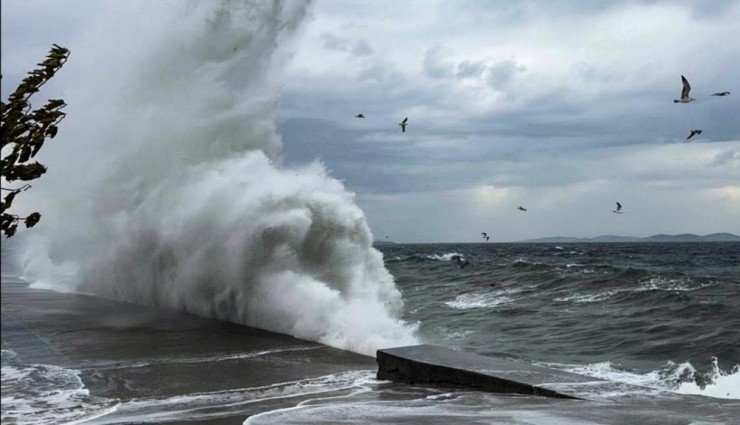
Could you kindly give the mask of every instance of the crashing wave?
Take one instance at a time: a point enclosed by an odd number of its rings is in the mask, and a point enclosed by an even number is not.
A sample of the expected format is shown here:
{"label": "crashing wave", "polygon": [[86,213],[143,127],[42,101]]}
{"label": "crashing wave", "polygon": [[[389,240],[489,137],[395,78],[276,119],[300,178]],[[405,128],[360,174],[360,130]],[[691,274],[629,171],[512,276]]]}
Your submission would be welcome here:
{"label": "crashing wave", "polygon": [[[41,288],[92,293],[119,300],[177,309],[268,329],[371,355],[379,347],[415,343],[414,328],[400,320],[402,298],[378,251],[372,247],[372,234],[353,196],[317,162],[292,170],[280,165],[281,144],[272,118],[279,98],[275,84],[293,34],[307,12],[307,2],[223,1],[150,4],[145,17],[130,4],[117,2],[78,46],[66,70],[81,79],[68,93],[68,116],[56,142],[47,153],[65,158],[53,166],[34,195],[57,207],[45,212],[45,225],[28,244],[24,274]],[[109,39],[124,43],[110,50]],[[69,179],[85,169],[85,179]]]}

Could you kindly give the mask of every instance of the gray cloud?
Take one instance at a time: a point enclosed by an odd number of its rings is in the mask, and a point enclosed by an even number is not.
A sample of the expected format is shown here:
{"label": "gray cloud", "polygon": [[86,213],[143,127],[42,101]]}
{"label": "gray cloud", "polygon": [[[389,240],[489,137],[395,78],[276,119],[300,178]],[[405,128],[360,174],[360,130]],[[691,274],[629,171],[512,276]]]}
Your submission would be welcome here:
{"label": "gray cloud", "polygon": [[480,78],[484,74],[488,67],[484,62],[480,61],[472,61],[464,60],[457,65],[457,71],[456,76],[459,78]]}
{"label": "gray cloud", "polygon": [[711,162],[712,165],[718,166],[722,166],[727,164],[732,161],[736,162],[740,162],[740,150],[725,150],[715,154]]}
{"label": "gray cloud", "polygon": [[488,81],[494,88],[499,89],[507,83],[512,78],[517,74],[525,71],[526,67],[522,65],[518,64],[513,61],[507,60],[508,61],[503,61],[489,68],[489,76]]}
{"label": "gray cloud", "polygon": [[369,43],[364,39],[359,39],[354,45],[351,50],[351,53],[355,56],[361,57],[366,56],[372,55],[373,51]]}
{"label": "gray cloud", "polygon": [[426,49],[423,60],[423,68],[425,73],[429,78],[436,79],[448,78],[454,74],[454,68],[455,66],[453,62],[445,59],[441,47],[437,46]]}
{"label": "gray cloud", "polygon": [[337,36],[331,33],[325,32],[321,36],[323,43],[323,47],[330,50],[345,51],[349,50],[350,41],[346,39]]}
{"label": "gray cloud", "polygon": [[[416,2],[338,2],[317,2],[313,12],[316,20],[305,27],[293,61],[285,70],[277,128],[284,140],[284,160],[288,165],[320,160],[357,195],[375,231],[396,234],[399,241],[460,240],[465,230],[494,220],[502,226],[499,237],[512,240],[556,234],[591,236],[601,233],[645,234],[691,231],[740,231],[736,219],[740,204],[740,125],[740,94],[717,99],[708,95],[716,91],[740,92],[733,71],[740,67],[740,43],[735,36],[740,15],[740,1],[703,2],[692,0],[643,2],[567,1],[490,2],[466,1],[465,7],[440,1],[421,10]],[[53,24],[54,15],[41,13],[36,25],[6,13],[27,8],[22,1],[3,1],[3,73],[32,66],[48,46],[45,40],[69,37],[75,30],[73,24]],[[81,25],[90,25],[95,14],[83,18],[85,8],[69,1],[54,12]],[[549,213],[527,223],[509,212],[509,204],[521,203]],[[598,215],[605,204],[610,208],[617,197],[632,211],[617,229],[611,214]],[[672,102],[680,90],[680,74],[690,77],[696,102],[681,106]],[[685,138],[691,128],[703,128],[702,140],[686,144]],[[710,218],[701,208],[685,205],[688,201],[716,206]],[[410,117],[408,132],[402,135],[397,124],[405,115]],[[365,121],[352,118],[359,111],[367,115]],[[675,205],[676,212],[667,218],[665,212]]]}
{"label": "gray cloud", "polygon": [[343,38],[329,32],[325,32],[321,36],[323,47],[329,50],[347,52],[356,57],[362,57],[371,55],[373,51],[368,41],[364,39],[359,39],[355,41],[345,38]]}

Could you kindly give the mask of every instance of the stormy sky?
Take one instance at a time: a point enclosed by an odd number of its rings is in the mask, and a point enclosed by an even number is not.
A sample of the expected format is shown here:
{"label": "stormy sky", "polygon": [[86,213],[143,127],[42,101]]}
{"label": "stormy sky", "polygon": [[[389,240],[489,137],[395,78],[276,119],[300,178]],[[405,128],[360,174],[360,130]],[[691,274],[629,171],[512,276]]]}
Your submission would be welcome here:
{"label": "stormy sky", "polygon": [[[356,195],[376,238],[404,242],[478,242],[482,230],[498,242],[557,235],[588,237],[606,234],[646,236],[658,233],[740,232],[740,0],[734,1],[423,1],[331,1],[316,1],[291,49],[292,57],[281,77],[281,101],[275,121],[284,144],[283,160],[288,166],[319,160]],[[104,1],[7,0],[2,2],[2,98],[55,42],[69,47],[107,5]],[[681,74],[691,81],[693,104],[673,104],[681,89]],[[623,203],[625,215],[612,214],[616,201]],[[685,141],[691,129],[703,129],[701,136]],[[407,132],[402,134],[397,123],[409,116]],[[721,99],[710,94],[729,90],[732,94]],[[64,92],[63,73],[55,87]],[[367,119],[353,118],[363,112]]]}

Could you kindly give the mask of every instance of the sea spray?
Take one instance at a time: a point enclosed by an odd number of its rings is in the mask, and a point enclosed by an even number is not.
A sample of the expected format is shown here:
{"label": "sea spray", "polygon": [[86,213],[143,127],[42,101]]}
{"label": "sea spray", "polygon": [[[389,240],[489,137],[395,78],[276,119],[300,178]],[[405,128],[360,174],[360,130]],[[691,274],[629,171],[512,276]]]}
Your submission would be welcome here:
{"label": "sea spray", "polygon": [[724,371],[719,368],[717,358],[713,356],[711,364],[711,370],[707,372],[700,372],[689,362],[678,363],[670,361],[660,368],[645,372],[628,371],[614,365],[609,361],[585,365],[545,364],[549,366],[575,373],[627,384],[664,390],[684,394],[695,394],[718,398],[740,399],[740,363],[733,366],[730,371]]}
{"label": "sea spray", "polygon": [[[350,193],[317,162],[293,170],[279,166],[281,144],[272,119],[277,100],[274,82],[288,42],[306,13],[305,2],[223,1],[190,3],[148,3],[144,21],[126,20],[137,12],[116,10],[73,52],[89,69],[77,71],[105,78],[83,80],[71,93],[69,117],[50,155],[64,156],[57,168],[51,160],[48,182],[37,195],[51,205],[49,223],[27,247],[24,275],[50,288],[62,264],[65,278],[74,270],[74,290],[121,300],[177,309],[265,328],[370,355],[379,347],[415,343],[414,328],[400,320],[402,298],[378,251],[372,248],[372,237],[363,214]],[[124,46],[114,49],[97,40],[119,38]]]}

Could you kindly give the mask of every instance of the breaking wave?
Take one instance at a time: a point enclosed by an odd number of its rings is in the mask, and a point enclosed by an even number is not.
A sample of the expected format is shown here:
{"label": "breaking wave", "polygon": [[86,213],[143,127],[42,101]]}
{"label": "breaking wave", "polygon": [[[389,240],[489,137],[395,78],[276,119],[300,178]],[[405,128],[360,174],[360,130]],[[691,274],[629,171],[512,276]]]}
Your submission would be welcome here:
{"label": "breaking wave", "polygon": [[554,364],[550,365],[575,373],[582,374],[611,381],[652,388],[684,394],[694,394],[717,398],[740,399],[740,364],[736,365],[729,371],[724,371],[719,368],[717,358],[712,358],[711,370],[704,372],[697,371],[690,362],[679,363],[668,362],[662,368],[644,373],[622,370],[608,362],[603,362],[586,365],[571,365],[567,366]]}
{"label": "breaking wave", "polygon": [[395,256],[391,258],[386,259],[385,261],[393,263],[394,262],[416,262],[435,261],[450,262],[456,255],[462,258],[466,258],[463,254],[456,252],[448,252],[450,253],[438,254],[415,254],[404,256]]}
{"label": "breaking wave", "polygon": [[[177,309],[268,329],[371,355],[379,347],[416,343],[413,327],[399,319],[403,300],[378,251],[371,246],[373,238],[362,211],[354,204],[354,196],[318,162],[293,169],[281,166],[281,144],[272,117],[278,101],[275,82],[293,36],[307,12],[307,2],[225,1],[214,2],[148,3],[146,16],[124,3],[111,4],[111,13],[73,49],[73,61],[64,69],[79,78],[79,84],[68,90],[69,115],[48,154],[64,160],[49,160],[50,172],[34,195],[50,207],[36,238],[26,248],[24,276],[42,288],[91,293],[119,300]],[[115,49],[100,40],[121,40]],[[84,169],[85,178],[74,178]]]}

